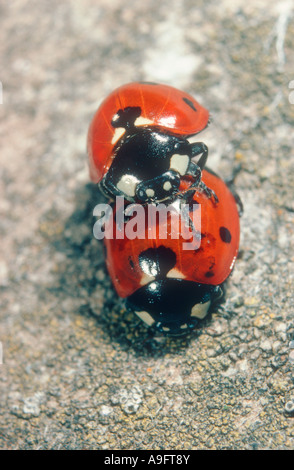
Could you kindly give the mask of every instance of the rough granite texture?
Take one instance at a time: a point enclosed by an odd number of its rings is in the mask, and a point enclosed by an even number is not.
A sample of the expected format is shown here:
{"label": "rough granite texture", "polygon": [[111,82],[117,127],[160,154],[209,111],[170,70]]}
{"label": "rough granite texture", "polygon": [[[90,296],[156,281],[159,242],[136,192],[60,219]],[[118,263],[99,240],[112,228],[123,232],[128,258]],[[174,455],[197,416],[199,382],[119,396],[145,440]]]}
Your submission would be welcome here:
{"label": "rough granite texture", "polygon": [[[294,163],[293,138],[294,110],[294,1],[269,2],[265,0],[156,1],[126,2],[119,0],[35,1],[0,2],[0,55],[3,102],[0,106],[1,170],[0,206],[1,218],[0,271],[1,313],[0,337],[4,361],[0,368],[0,449],[274,449],[294,449],[294,401],[293,378],[294,354],[293,297],[293,214]],[[190,92],[211,111],[213,122],[201,138],[210,148],[209,166],[226,179],[235,167],[242,165],[235,183],[244,204],[240,253],[228,286],[226,303],[187,339],[153,338],[134,315],[126,313],[111,286],[104,264],[101,244],[92,236],[93,208],[102,198],[89,182],[85,148],[87,128],[100,100],[116,87],[132,80],[148,80],[166,83]]]}

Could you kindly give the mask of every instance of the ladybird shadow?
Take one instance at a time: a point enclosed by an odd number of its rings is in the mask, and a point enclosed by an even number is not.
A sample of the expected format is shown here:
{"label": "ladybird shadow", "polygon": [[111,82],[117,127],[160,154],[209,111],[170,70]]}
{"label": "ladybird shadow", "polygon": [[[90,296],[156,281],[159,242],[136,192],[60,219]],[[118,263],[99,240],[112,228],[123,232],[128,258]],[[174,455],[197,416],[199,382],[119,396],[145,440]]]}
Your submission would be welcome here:
{"label": "ladybird shadow", "polygon": [[[136,354],[144,356],[161,356],[167,354],[179,354],[188,347],[190,343],[196,341],[210,322],[210,316],[201,322],[201,325],[186,336],[176,337],[158,336],[149,328],[132,312],[127,311],[122,300],[118,296],[113,287],[105,265],[103,242],[96,239],[93,234],[93,226],[96,220],[93,216],[94,207],[99,203],[108,202],[98,190],[96,185],[88,184],[77,189],[75,197],[75,206],[73,212],[64,222],[63,230],[51,237],[50,242],[55,252],[59,252],[60,258],[56,271],[54,285],[49,288],[61,303],[70,299],[70,311],[76,314],[95,319],[99,341],[105,341],[119,344],[123,350],[133,350]],[[59,216],[52,210],[48,217],[54,219]]]}

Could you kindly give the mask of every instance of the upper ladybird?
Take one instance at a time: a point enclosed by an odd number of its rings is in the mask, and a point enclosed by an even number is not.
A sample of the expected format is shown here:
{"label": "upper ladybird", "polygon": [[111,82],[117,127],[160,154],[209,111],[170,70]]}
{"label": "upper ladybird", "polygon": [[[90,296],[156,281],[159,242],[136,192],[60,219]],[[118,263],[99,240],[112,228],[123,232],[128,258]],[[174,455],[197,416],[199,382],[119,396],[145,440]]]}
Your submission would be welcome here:
{"label": "upper ladybird", "polygon": [[[196,188],[201,184],[201,172],[207,160],[208,150],[205,144],[201,142],[189,143],[188,137],[197,134],[207,126],[209,121],[209,112],[190,95],[171,86],[142,82],[135,82],[121,86],[115,90],[103,101],[93,118],[88,133],[88,150],[91,180],[99,184],[102,191],[110,197],[123,196],[130,202],[146,203],[151,202],[168,201],[174,198],[179,191],[182,176],[190,176]],[[199,156],[197,164],[191,160],[194,156]]]}

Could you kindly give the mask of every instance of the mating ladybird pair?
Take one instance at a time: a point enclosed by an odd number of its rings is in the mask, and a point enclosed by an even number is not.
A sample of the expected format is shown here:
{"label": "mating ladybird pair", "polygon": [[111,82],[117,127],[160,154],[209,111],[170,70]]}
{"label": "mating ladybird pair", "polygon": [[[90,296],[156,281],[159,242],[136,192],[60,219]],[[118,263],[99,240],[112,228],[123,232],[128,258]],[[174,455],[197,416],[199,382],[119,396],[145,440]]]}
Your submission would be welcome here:
{"label": "mating ladybird pair", "polygon": [[[156,330],[171,335],[180,335],[188,332],[198,324],[222,296],[222,286],[232,271],[238,250],[239,240],[239,220],[238,207],[234,196],[222,179],[205,167],[208,150],[203,142],[189,142],[188,138],[197,134],[208,125],[210,113],[191,96],[170,86],[148,83],[135,82],[118,88],[105,99],[97,111],[90,126],[88,136],[88,150],[91,180],[98,184],[102,192],[113,200],[122,195],[125,201],[124,213],[129,214],[128,221],[134,217],[133,206],[142,206],[144,223],[137,227],[137,238],[129,237],[125,231],[116,232],[114,237],[104,237],[107,268],[118,295],[126,300],[126,306],[137,314],[143,321]],[[162,205],[177,210],[181,226],[190,226],[190,249],[184,249],[187,238],[181,233],[174,234],[173,218],[169,215],[166,219],[154,218],[150,227],[149,207],[157,208]],[[114,203],[113,212],[108,223],[115,224],[118,209]],[[184,206],[188,209],[184,212],[179,209]],[[197,228],[192,224],[197,219]]]}

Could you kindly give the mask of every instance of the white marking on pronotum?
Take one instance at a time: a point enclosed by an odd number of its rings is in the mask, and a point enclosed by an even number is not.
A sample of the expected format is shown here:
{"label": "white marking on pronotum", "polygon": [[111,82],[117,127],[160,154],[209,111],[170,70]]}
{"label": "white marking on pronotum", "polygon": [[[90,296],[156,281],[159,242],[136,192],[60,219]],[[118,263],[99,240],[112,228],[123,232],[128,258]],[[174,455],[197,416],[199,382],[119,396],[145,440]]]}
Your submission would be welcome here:
{"label": "white marking on pronotum", "polygon": [[185,175],[190,161],[189,156],[187,155],[174,154],[171,158],[170,161],[170,169],[175,170],[181,175]]}
{"label": "white marking on pronotum", "polygon": [[193,306],[191,310],[191,316],[194,317],[201,319],[203,319],[207,314],[209,307],[211,303],[212,302],[208,301],[205,303],[198,303]]}
{"label": "white marking on pronotum", "polygon": [[136,315],[139,316],[140,319],[148,325],[151,326],[155,321],[149,313],[145,311],[138,311],[140,312],[135,311]]}

